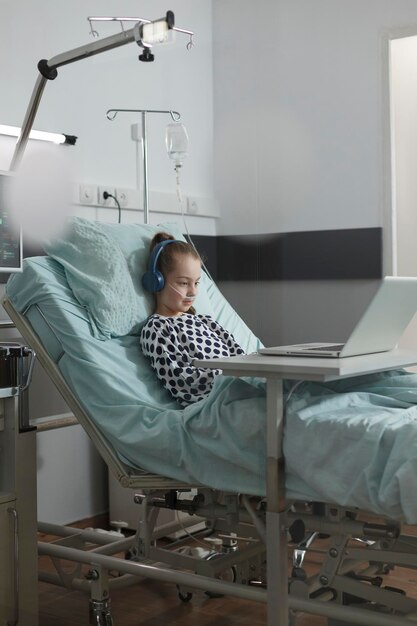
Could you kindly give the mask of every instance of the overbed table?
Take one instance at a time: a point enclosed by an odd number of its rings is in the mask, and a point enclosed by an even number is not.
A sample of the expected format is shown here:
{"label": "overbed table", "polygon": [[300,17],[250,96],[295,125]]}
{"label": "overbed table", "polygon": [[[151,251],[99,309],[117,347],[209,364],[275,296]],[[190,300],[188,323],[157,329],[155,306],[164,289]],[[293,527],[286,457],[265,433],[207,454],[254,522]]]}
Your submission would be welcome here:
{"label": "overbed table", "polygon": [[283,390],[282,379],[298,379],[323,382],[398,368],[411,366],[417,364],[417,351],[395,350],[388,352],[337,359],[333,358],[264,356],[257,353],[226,358],[193,361],[197,367],[220,368],[227,375],[239,377],[251,376],[266,378],[267,423],[266,432],[267,473],[266,477],[267,511],[266,520],[267,534],[267,598],[268,626],[288,626],[288,569],[286,521],[285,484],[283,468],[282,438],[284,421]]}

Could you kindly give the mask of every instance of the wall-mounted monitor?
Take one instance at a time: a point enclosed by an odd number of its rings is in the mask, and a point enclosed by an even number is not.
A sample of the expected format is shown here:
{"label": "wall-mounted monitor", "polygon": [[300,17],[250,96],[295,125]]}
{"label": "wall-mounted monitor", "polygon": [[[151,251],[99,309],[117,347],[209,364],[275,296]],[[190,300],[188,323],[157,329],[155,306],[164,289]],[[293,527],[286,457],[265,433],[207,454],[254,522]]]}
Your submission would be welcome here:
{"label": "wall-mounted monitor", "polygon": [[0,171],[0,273],[10,273],[22,270],[22,260],[23,256],[22,243],[22,235],[11,222],[10,218],[9,209],[6,202],[5,195],[6,186],[10,181],[10,177],[14,174]]}

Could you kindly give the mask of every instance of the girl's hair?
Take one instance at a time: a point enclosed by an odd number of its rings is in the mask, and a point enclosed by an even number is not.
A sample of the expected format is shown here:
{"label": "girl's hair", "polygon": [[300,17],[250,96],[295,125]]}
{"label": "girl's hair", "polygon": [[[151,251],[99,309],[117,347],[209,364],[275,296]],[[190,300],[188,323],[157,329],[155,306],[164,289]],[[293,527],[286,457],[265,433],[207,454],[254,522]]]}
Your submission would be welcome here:
{"label": "girl's hair", "polygon": [[[175,267],[175,255],[190,255],[201,262],[202,261],[200,256],[192,244],[184,241],[177,241],[171,234],[164,232],[157,232],[151,241],[150,248],[150,252],[160,243],[167,240],[173,240],[176,242],[166,246],[165,246],[157,261],[157,269],[161,272],[164,277]],[[194,315],[196,313],[195,309],[191,305],[189,312]]]}

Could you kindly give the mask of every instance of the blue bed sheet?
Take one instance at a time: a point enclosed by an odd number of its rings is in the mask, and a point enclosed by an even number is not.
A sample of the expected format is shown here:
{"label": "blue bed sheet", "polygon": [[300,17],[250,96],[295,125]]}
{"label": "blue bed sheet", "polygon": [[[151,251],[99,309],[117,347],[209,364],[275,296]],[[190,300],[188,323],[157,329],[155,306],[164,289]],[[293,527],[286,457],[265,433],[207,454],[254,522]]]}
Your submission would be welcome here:
{"label": "blue bed sheet", "polygon": [[[161,386],[140,350],[137,334],[102,341],[94,336],[87,310],[77,302],[68,286],[62,265],[47,257],[38,257],[25,262],[24,273],[12,277],[7,286],[7,294],[16,309],[26,315],[87,413],[112,444],[122,460],[133,466],[194,484],[198,483],[223,490],[265,495],[265,384],[263,379],[219,377],[207,399],[182,409]],[[358,507],[394,518],[404,518],[410,523],[417,523],[417,499],[415,495],[417,476],[417,375],[398,371],[323,384],[303,382],[288,402],[284,444],[287,471],[286,484],[288,497],[331,502]],[[218,319],[249,352],[261,345],[213,285],[208,290]],[[39,310],[49,325],[40,324]],[[294,383],[287,382],[286,392]]]}

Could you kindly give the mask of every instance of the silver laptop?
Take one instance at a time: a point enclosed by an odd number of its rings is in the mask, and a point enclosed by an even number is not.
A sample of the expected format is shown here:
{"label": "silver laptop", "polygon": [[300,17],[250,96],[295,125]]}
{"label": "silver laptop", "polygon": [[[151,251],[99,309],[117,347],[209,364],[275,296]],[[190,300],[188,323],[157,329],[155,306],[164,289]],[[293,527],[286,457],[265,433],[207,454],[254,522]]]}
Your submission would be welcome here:
{"label": "silver laptop", "polygon": [[337,358],[388,351],[395,348],[404,331],[417,311],[417,277],[397,277],[387,276],[381,281],[381,285],[345,344],[323,343],[308,343],[259,349],[259,353],[266,355],[280,355],[326,357]]}

